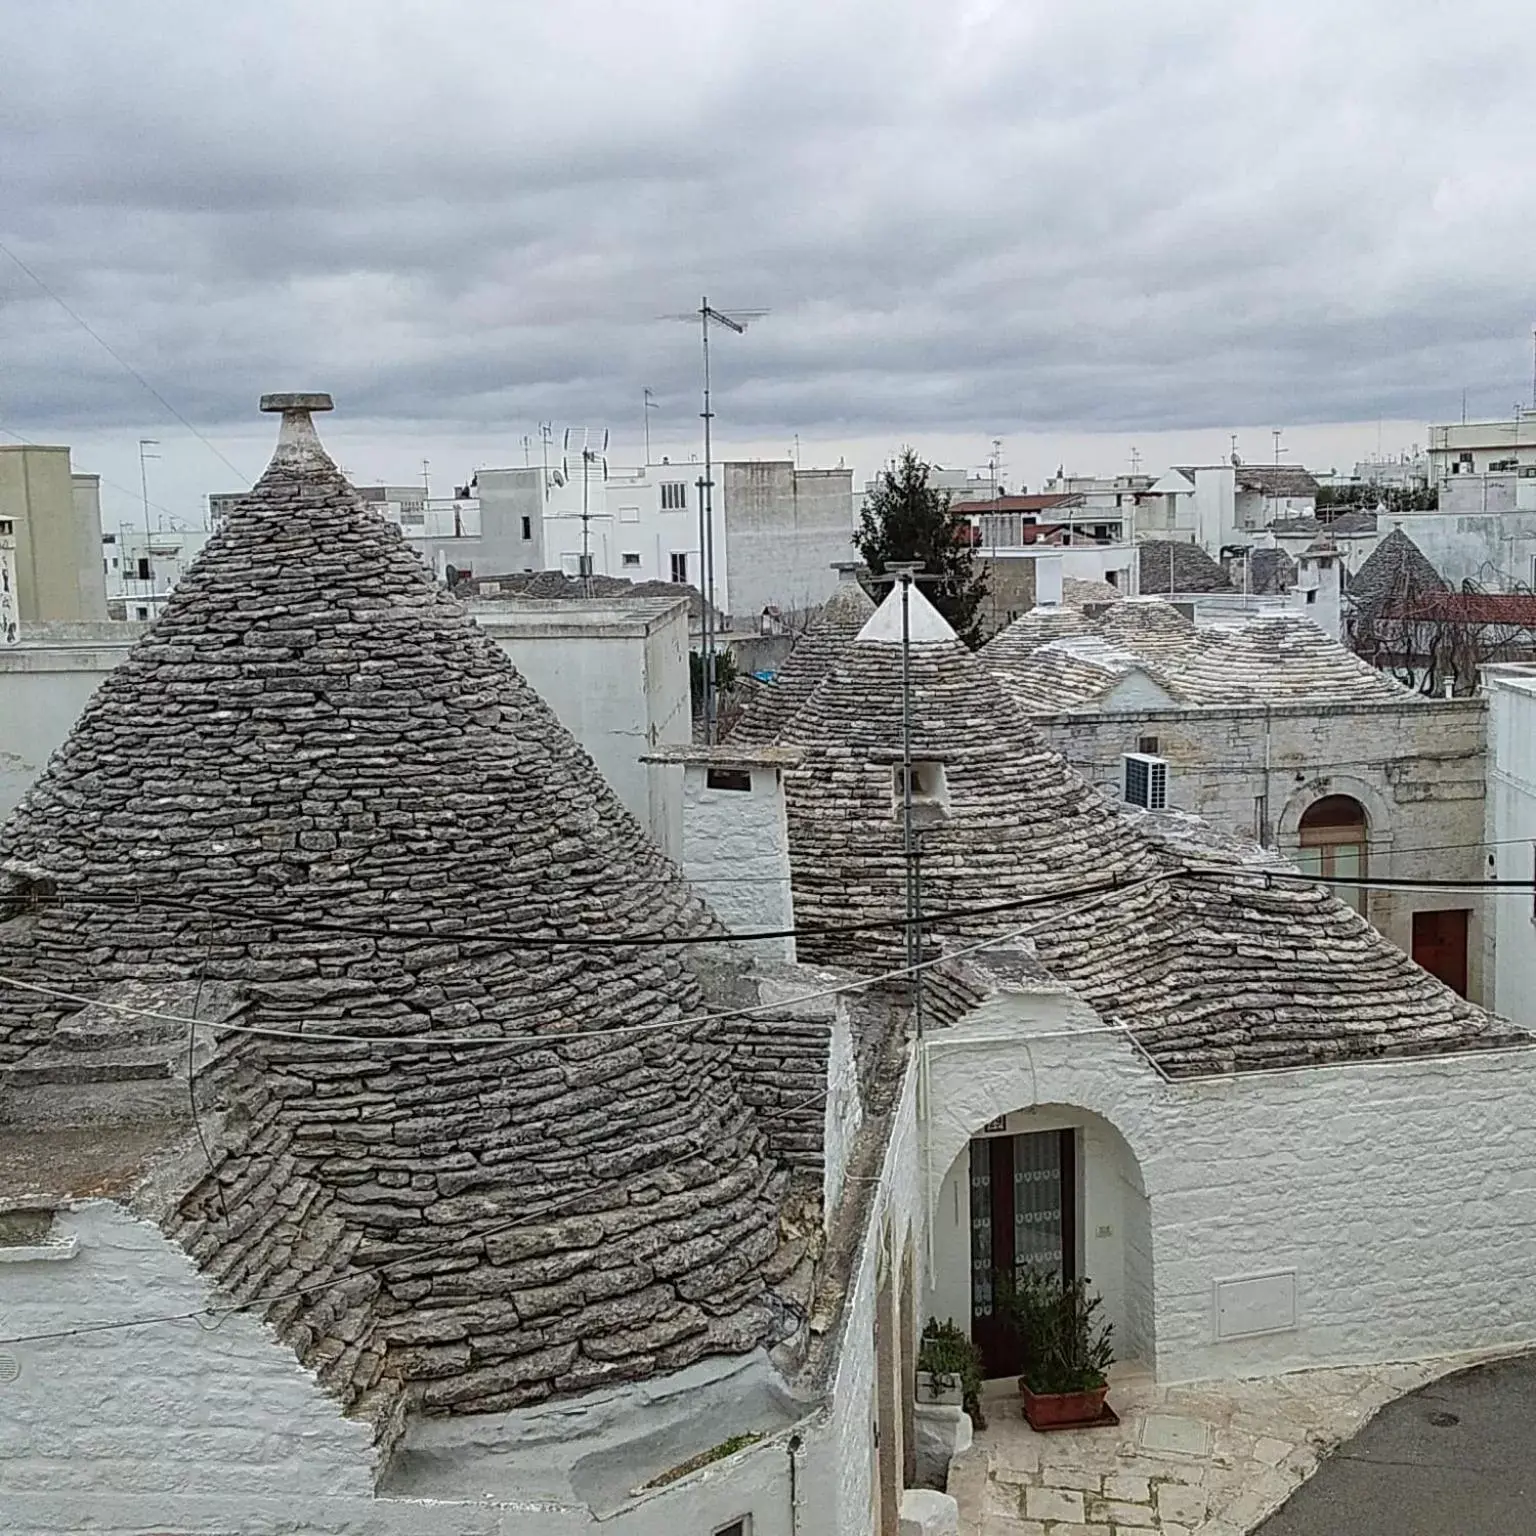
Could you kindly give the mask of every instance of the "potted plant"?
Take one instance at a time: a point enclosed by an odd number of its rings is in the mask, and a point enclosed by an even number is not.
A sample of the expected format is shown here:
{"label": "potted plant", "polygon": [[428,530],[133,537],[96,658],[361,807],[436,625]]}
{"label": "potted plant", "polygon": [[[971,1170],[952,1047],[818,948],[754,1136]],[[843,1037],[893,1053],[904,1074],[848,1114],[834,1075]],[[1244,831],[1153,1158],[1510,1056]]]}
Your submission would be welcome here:
{"label": "potted plant", "polygon": [[1113,1364],[1112,1325],[1099,1319],[1103,1299],[1090,1291],[1087,1280],[1064,1281],[1057,1273],[1027,1266],[1012,1277],[1002,1277],[998,1290],[1003,1317],[1019,1339],[1024,1368],[1019,1383],[1026,1420],[1037,1430],[1093,1424],[1104,1419],[1108,1369]]}
{"label": "potted plant", "polygon": [[917,1361],[917,1395],[919,1402],[960,1405],[971,1418],[975,1429],[986,1427],[980,1400],[982,1370],[979,1350],[952,1320],[930,1319],[923,1329]]}

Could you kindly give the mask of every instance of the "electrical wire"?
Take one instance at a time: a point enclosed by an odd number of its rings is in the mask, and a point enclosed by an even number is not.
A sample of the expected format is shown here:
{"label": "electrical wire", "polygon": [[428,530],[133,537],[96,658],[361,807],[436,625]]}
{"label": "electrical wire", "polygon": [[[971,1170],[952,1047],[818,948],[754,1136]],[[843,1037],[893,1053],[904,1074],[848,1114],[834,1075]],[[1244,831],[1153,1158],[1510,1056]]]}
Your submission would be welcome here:
{"label": "electrical wire", "polygon": [[499,943],[531,949],[614,949],[699,947],[790,938],[813,938],[882,931],[1004,914],[1067,899],[1126,888],[1127,882],[1115,880],[980,905],[942,909],[922,915],[872,919],[841,924],[795,925],[777,929],[698,934],[680,937],[651,933],[628,936],[572,936],[529,934],[499,929],[469,929],[449,933],[437,926],[408,929],[257,912],[252,907],[182,900],[137,892],[75,892],[47,898],[47,905],[89,905],[170,911],[192,915],[212,914],[238,921],[324,933],[338,933],[368,938]]}
{"label": "electrical wire", "polygon": [[50,298],[83,330],[94,340],[168,412],[199,440],[241,480],[251,480],[237,466],[168,400],[20,257],[0,240],[0,252],[6,256],[45,294]]}
{"label": "electrical wire", "polygon": [[1031,934],[1045,922],[1055,923],[1103,905],[1110,896],[1120,896],[1172,880],[1174,872],[1170,871],[1104,892],[1101,897],[1042,920],[914,964],[758,1005],[680,1018],[591,1030],[530,1031],[470,1036],[361,1034],[248,1025],[190,1019],[187,1015],[117,1004],[0,974],[0,985],[85,1006],[95,1006],[133,1017],[141,1017],[183,1025],[192,1022],[229,1034],[296,1041],[377,1045],[381,1044],[444,1047],[475,1047],[514,1044],[520,1042],[544,1044],[702,1026],[738,1018],[777,1013],[808,1001],[862,991],[882,982],[896,980]]}
{"label": "electrical wire", "polygon": [[[257,1296],[222,1308],[209,1307],[142,1318],[114,1321],[31,1334],[0,1337],[0,1345],[22,1345],[55,1342],[101,1333],[185,1321],[201,1322],[204,1318],[216,1319],[215,1326],[227,1316],[297,1296],[317,1294],[380,1272],[400,1263],[413,1262],[447,1252],[468,1243],[480,1243],[505,1231],[537,1225],[551,1216],[579,1205],[591,1197],[590,1190],[541,1211],[537,1216],[516,1218],[443,1243],[413,1250],[329,1280]],[[1026,928],[993,937],[946,955],[889,973],[902,976],[1024,937],[1030,930]],[[770,1009],[777,1011],[814,998],[864,988],[884,977],[871,977],[855,982],[735,1013],[753,1013]],[[175,1019],[182,1017],[120,1006],[117,1011],[154,1018]],[[1160,883],[1165,877],[1153,877],[1140,883],[1145,886]],[[241,1033],[274,1033],[266,1030],[243,1029]],[[372,1044],[375,1037],[351,1037]],[[790,1111],[812,1100],[784,1107]],[[52,990],[28,986],[27,990],[48,991]],[[0,982],[15,984],[8,978],[0,977]],[[487,1043],[477,1037],[469,1043]],[[825,1097],[824,1089],[813,1097]],[[234,1026],[218,1025],[226,1030]],[[561,1039],[576,1038],[567,1034]]]}

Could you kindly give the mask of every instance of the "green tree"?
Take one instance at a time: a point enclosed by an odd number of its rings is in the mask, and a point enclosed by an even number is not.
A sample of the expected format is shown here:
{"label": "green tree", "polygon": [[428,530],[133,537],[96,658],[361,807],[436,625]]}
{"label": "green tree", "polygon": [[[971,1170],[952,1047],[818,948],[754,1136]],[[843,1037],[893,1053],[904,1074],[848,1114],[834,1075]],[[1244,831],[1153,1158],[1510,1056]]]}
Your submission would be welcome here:
{"label": "green tree", "polygon": [[971,525],[963,515],[951,509],[950,495],[929,485],[930,466],[919,459],[912,447],[904,447],[896,464],[883,471],[867,498],[853,542],[877,582],[891,561],[922,561],[923,569],[922,592],[944,616],[963,643],[974,650],[981,642],[979,608],[987,592],[986,573],[975,565]]}

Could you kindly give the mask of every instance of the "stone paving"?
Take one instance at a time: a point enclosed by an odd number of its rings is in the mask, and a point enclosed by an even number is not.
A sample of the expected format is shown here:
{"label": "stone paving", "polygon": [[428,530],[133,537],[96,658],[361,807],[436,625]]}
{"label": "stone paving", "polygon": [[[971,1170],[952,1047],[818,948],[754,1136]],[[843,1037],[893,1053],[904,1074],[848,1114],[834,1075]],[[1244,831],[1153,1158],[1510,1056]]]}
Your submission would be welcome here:
{"label": "stone paving", "polygon": [[1278,1508],[1333,1448],[1356,1432],[1384,1405],[1427,1382],[1489,1356],[1466,1356],[1400,1365],[1301,1372],[1254,1381],[1158,1387],[1144,1373],[1116,1372],[1108,1401],[1120,1416],[1119,1428],[1037,1434],[1024,1422],[1013,1381],[989,1383],[984,1401],[988,1425],[951,1467],[948,1488],[959,1504],[961,1536],[1240,1536]]}

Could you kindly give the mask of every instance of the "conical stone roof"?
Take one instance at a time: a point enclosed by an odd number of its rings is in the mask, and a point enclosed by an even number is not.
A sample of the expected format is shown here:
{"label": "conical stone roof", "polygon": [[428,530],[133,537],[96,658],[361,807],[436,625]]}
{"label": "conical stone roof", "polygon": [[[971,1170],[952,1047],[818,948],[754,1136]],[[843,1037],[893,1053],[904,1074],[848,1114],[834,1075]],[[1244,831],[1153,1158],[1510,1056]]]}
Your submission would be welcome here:
{"label": "conical stone roof", "polygon": [[1230,592],[1234,589],[1226,573],[1204,550],[1195,544],[1170,540],[1147,540],[1138,546],[1139,591],[1146,594]]}
{"label": "conical stone roof", "polygon": [[739,745],[763,745],[775,741],[782,730],[874,612],[876,607],[857,579],[841,580],[831,597],[819,609],[781,667],[774,682],[761,690],[730,734],[731,743]]}
{"label": "conical stone roof", "polygon": [[1356,614],[1365,618],[1375,618],[1389,603],[1408,601],[1423,593],[1449,590],[1448,585],[1433,565],[1401,527],[1393,527],[1357,571],[1349,578],[1348,595]]}
{"label": "conical stone roof", "polygon": [[1028,610],[996,634],[978,653],[986,665],[993,667],[1018,659],[1026,658],[1042,646],[1056,640],[1093,632],[1094,626],[1080,609],[1061,605],[1044,605]]}
{"label": "conical stone roof", "polygon": [[[292,1031],[300,1038],[226,1035],[199,1085],[224,1110],[219,1187],[205,1176],[167,1218],[196,1259],[243,1297],[324,1286],[272,1306],[267,1315],[345,1403],[370,1411],[405,1390],[428,1411],[487,1411],[677,1368],[704,1353],[752,1348],[771,1326],[760,1265],[776,1248],[778,1174],[720,1049],[697,1022],[701,990],[681,951],[669,947],[569,948],[549,940],[697,934],[715,924],[541,700],[428,574],[396,529],[363,506],[322,448],[300,399],[287,400],[281,442],[265,475],[213,536],[154,626],[94,696],[72,733],[0,834],[0,857],[42,868],[58,881],[60,902],[0,926],[0,965],[96,994],[126,980],[192,978],[246,1001],[243,1025]],[[79,1037],[57,1026],[72,1004],[25,1002],[0,989],[0,1059],[20,1081],[29,1057]],[[94,1045],[147,1040],[138,1020],[107,1014]],[[303,1037],[312,1031],[367,1038],[369,1045]]]}
{"label": "conical stone roof", "polygon": [[[1320,886],[1270,881],[1258,849],[1235,853],[1190,817],[1177,847],[1156,817],[1134,817],[1112,807],[1041,740],[991,676],[930,611],[910,652],[912,759],[944,771],[920,817],[924,909],[930,912],[1016,900],[1034,903],[1021,911],[935,920],[929,933],[973,939],[1028,928],[1040,962],[1108,1019],[1123,1023],[1162,1070],[1174,1076],[1527,1042],[1527,1037],[1453,994]],[[845,932],[800,937],[799,953],[871,970],[903,963],[901,931],[849,933],[848,921],[899,918],[904,914],[905,867],[898,767],[902,760],[903,688],[898,622],[883,608],[807,702],[780,739],[804,749],[803,763],[786,774],[796,919],[807,926],[840,922]],[[1086,898],[1083,890],[1112,885],[1120,889]]]}
{"label": "conical stone roof", "polygon": [[1099,632],[1107,638],[1145,656],[1167,659],[1179,658],[1188,653],[1197,643],[1197,631],[1191,620],[1161,596],[1143,596],[1128,599],[1107,608],[1096,617],[1095,624]]}

